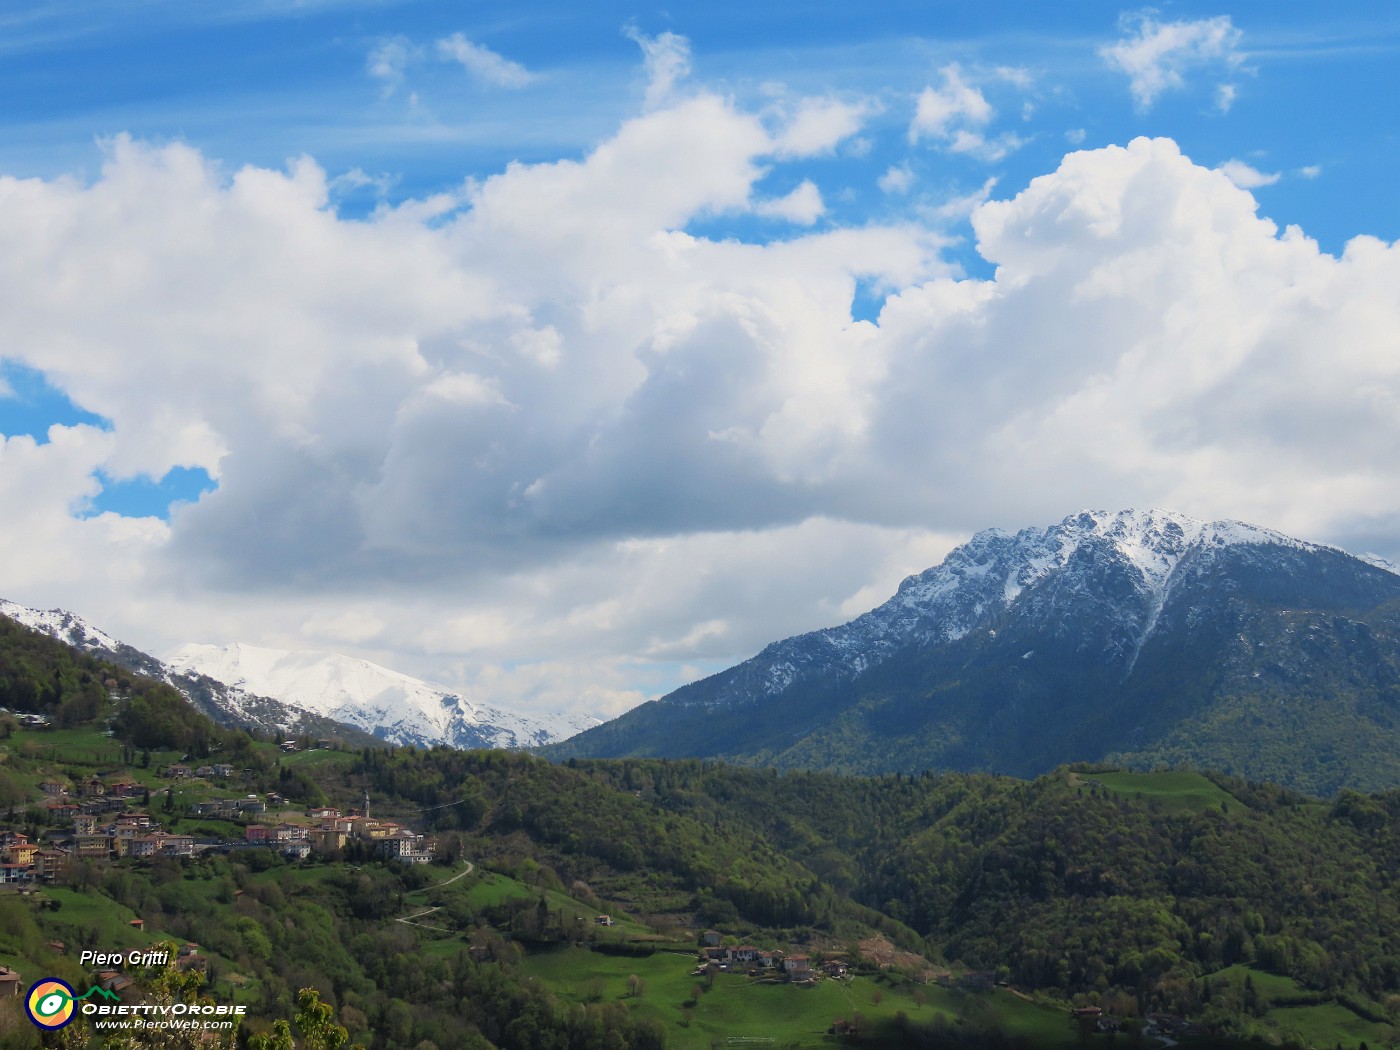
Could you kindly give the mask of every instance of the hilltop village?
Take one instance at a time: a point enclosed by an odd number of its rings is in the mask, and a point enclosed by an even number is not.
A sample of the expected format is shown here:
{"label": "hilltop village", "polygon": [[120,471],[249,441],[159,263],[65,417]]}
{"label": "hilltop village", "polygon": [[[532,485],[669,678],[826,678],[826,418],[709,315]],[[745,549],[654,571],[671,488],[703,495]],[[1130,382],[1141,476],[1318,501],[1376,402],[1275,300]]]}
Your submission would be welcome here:
{"label": "hilltop village", "polygon": [[[297,861],[319,853],[337,859],[351,843],[359,843],[377,855],[408,864],[426,864],[434,858],[435,843],[397,821],[372,817],[367,793],[360,807],[344,813],[331,806],[300,807],[278,792],[240,794],[222,789],[239,783],[241,774],[228,764],[189,765],[175,762],[159,772],[169,786],[155,789],[132,778],[129,771],[77,778],[50,777],[39,784],[44,800],[28,810],[27,832],[15,821],[15,812],[0,828],[0,884],[42,883],[61,879],[75,859],[101,863],[122,858],[188,858],[207,851],[225,852],[266,847]],[[242,835],[209,836],[167,830],[181,816],[230,823],[241,827]],[[178,806],[181,785],[204,784],[219,797]],[[163,797],[162,812],[153,814],[152,802]],[[35,828],[34,815],[43,816],[43,828]]]}

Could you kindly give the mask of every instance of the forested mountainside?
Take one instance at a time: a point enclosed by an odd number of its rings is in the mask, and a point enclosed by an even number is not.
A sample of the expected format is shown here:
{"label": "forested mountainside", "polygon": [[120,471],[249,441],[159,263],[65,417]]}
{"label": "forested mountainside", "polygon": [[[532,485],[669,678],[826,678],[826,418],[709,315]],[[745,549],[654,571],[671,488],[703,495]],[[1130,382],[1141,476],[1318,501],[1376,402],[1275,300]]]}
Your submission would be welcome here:
{"label": "forested mountainside", "polygon": [[1035,776],[1071,761],[1113,761],[1148,768],[1160,762],[1196,765],[1325,795],[1346,787],[1374,790],[1400,786],[1400,575],[1344,552],[1235,522],[1204,523],[1165,510],[1079,513],[1050,528],[981,532],[937,566],[905,580],[889,602],[847,624],[776,642],[748,660],[541,752],[551,757],[714,757],[744,764],[867,773],[939,769]]}
{"label": "forested mountainside", "polygon": [[[545,761],[522,753],[415,749],[287,749],[212,725],[163,684],[139,682],[49,639],[0,627],[0,681],[11,711],[0,715],[0,772],[7,850],[52,843],[29,896],[1,895],[0,964],[81,983],[95,978],[56,945],[133,948],[167,939],[199,945],[209,996],[250,1006],[240,1040],[298,1012],[298,989],[313,988],[335,1022],[366,1047],[586,1047],[610,1031],[627,1047],[702,1046],[780,1007],[790,1042],[818,1047],[839,1003],[850,1042],[872,1045],[1083,1045],[1069,1007],[1100,1008],[1130,1029],[1177,1023],[1225,1041],[1267,1036],[1298,1045],[1386,1045],[1400,1018],[1400,909],[1392,884],[1400,863],[1400,792],[1315,799],[1272,785],[1186,771],[1135,773],[1083,764],[1027,780],[981,774],[851,775],[746,768],[692,760]],[[362,837],[288,857],[265,828],[309,829],[330,810],[350,814],[368,796],[379,827],[409,829],[430,841],[433,864],[402,864]],[[151,818],[167,841],[205,846],[169,855],[62,855],[75,810]],[[831,963],[814,990],[740,973],[687,977],[703,930],[729,945]],[[190,778],[193,753],[237,756],[237,788]],[[259,801],[259,809],[209,816],[220,791]],[[3,1030],[16,1047],[38,1044],[27,1022]],[[136,973],[136,994],[157,986],[161,975]]]}

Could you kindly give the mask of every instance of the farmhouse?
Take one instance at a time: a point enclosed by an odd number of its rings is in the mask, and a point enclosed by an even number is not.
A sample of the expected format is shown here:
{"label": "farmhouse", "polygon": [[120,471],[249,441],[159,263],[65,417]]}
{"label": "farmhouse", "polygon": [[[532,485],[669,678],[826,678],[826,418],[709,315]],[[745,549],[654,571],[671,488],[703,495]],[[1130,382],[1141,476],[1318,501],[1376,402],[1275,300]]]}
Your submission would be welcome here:
{"label": "farmhouse", "polygon": [[805,955],[793,955],[784,959],[784,969],[789,978],[795,980],[811,979],[813,975],[809,957]]}
{"label": "farmhouse", "polygon": [[17,996],[21,994],[23,983],[20,973],[5,966],[0,966],[0,998]]}

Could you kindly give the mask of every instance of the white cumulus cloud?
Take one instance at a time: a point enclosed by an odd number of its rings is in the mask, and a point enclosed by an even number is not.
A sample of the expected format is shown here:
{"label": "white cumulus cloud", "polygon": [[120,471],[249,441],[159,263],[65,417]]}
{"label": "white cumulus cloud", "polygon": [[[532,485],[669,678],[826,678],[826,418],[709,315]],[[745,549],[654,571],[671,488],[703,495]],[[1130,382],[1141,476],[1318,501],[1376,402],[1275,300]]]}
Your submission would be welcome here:
{"label": "white cumulus cloud", "polygon": [[[556,707],[563,698],[611,712],[790,633],[840,621],[874,603],[973,528],[1053,521],[1082,506],[1164,505],[1205,517],[1238,517],[1342,545],[1400,522],[1400,248],[1362,236],[1337,255],[1261,216],[1252,193],[1161,139],[1072,153],[1009,199],[991,199],[995,184],[948,206],[969,215],[990,276],[966,278],[942,257],[944,215],[792,231],[768,244],[700,237],[698,219],[780,206],[793,223],[826,218],[813,182],[765,204],[759,186],[793,183],[764,114],[702,90],[629,118],[582,157],[507,166],[450,197],[342,219],[316,162],[226,170],[193,148],[113,139],[96,178],[0,179],[0,346],[112,427],[53,427],[45,441],[9,436],[0,447],[0,576],[11,600],[72,607],[155,651],[192,639],[329,646],[468,689],[480,700]],[[159,475],[176,463],[210,469],[219,488],[162,521],[82,514],[98,491],[97,471]],[[928,126],[956,132],[980,112],[967,97]],[[874,320],[853,320],[853,297],[874,287],[885,297]]]}
{"label": "white cumulus cloud", "polygon": [[1281,173],[1265,173],[1238,159],[1232,159],[1220,165],[1219,170],[1237,186],[1243,189],[1253,189],[1273,185],[1281,180]]}
{"label": "white cumulus cloud", "polygon": [[994,118],[995,111],[979,88],[966,82],[958,65],[952,64],[941,69],[942,81],[941,87],[926,86],[918,100],[915,114],[909,130],[910,140],[915,141],[925,135],[940,138],[949,136],[958,130],[984,127]]}
{"label": "white cumulus cloud", "polygon": [[[1158,21],[1149,11],[1124,16],[1120,24],[1126,35],[1115,43],[1101,47],[1098,52],[1108,65],[1128,76],[1132,95],[1138,108],[1145,111],[1165,92],[1184,88],[1189,71],[1211,70],[1233,73],[1243,62],[1245,57],[1239,46],[1243,35],[1228,16],[1166,22]],[[1235,97],[1235,87],[1228,83],[1219,86],[1217,100],[1221,110],[1227,110]]]}
{"label": "white cumulus cloud", "polygon": [[535,77],[524,66],[472,41],[459,32],[436,41],[436,51],[441,58],[457,62],[477,80],[490,85],[507,88],[520,88],[530,83]]}
{"label": "white cumulus cloud", "polygon": [[1000,160],[1024,144],[1022,139],[1011,132],[989,139],[985,131],[996,116],[996,112],[979,87],[966,81],[959,65],[951,64],[941,69],[942,83],[938,88],[927,86],[920,95],[908,133],[909,141],[914,144],[924,138],[932,138],[952,152],[971,155],[990,162]]}
{"label": "white cumulus cloud", "polygon": [[857,134],[874,107],[868,102],[854,103],[831,98],[803,98],[775,138],[776,151],[780,156],[795,157],[813,156],[833,152],[839,144]]}
{"label": "white cumulus cloud", "polygon": [[818,188],[811,180],[805,180],[784,197],[758,203],[755,207],[756,212],[765,217],[781,219],[801,225],[813,225],[825,212],[825,206]]}

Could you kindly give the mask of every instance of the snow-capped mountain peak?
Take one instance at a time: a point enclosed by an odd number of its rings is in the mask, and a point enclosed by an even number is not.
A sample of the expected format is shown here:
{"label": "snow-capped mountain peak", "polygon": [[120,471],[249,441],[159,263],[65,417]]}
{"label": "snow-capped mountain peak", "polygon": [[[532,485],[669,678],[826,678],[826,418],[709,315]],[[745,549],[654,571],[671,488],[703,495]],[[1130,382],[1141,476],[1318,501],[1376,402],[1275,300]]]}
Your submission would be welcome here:
{"label": "snow-capped mountain peak", "polygon": [[269,732],[336,737],[367,744],[372,736],[394,743],[428,746],[441,743],[456,747],[527,748],[557,741],[598,724],[598,719],[576,714],[551,714],[533,717],[474,703],[457,693],[368,662],[326,652],[276,650],[244,645],[187,645],[163,662],[111,636],[74,614],[61,609],[37,610],[0,598],[0,614],[83,651],[171,685],[216,722]]}
{"label": "snow-capped mountain peak", "polygon": [[[596,733],[585,733],[550,752],[556,757],[709,756],[790,768],[826,768],[874,773],[949,767],[1035,775],[1070,761],[1187,762],[1276,778],[1295,774],[1312,789],[1398,778],[1396,696],[1400,694],[1400,648],[1393,609],[1400,607],[1400,578],[1391,567],[1244,523],[1200,520],[1163,510],[1083,511],[1049,526],[979,532],[938,565],[905,579],[891,600],[848,623],[775,642],[757,656],[625,714]],[[1354,768],[1340,756],[1362,753]]]}
{"label": "snow-capped mountain peak", "polygon": [[979,532],[935,566],[904,580],[891,600],[847,624],[773,643],[718,689],[707,693],[707,703],[727,703],[751,694],[755,687],[765,695],[777,696],[812,672],[853,680],[903,648],[955,641],[995,621],[1022,604],[1069,603],[1074,594],[1094,589],[1096,601],[1114,606],[1106,615],[1120,621],[1113,646],[1127,674],[1157,621],[1180,574],[1189,566],[1199,568],[1226,550],[1266,545],[1303,552],[1328,549],[1264,528],[1230,520],[1207,522],[1167,509],[1128,509],[1119,511],[1084,510],[1050,526],[1025,528],[1013,534],[994,527]]}
{"label": "snow-capped mountain peak", "polygon": [[333,653],[306,650],[288,651],[236,643],[229,645],[188,644],[166,659],[172,668],[206,675],[238,691],[275,697],[315,713],[349,724],[395,743],[421,745],[445,743],[455,747],[525,748],[553,742],[599,723],[588,716],[557,714],[534,717],[473,703],[456,692],[365,661]]}
{"label": "snow-capped mountain peak", "polygon": [[40,610],[32,609],[11,601],[0,599],[0,614],[23,625],[52,637],[85,652],[115,651],[123,644],[72,613],[60,609]]}
{"label": "snow-capped mountain peak", "polygon": [[[1135,571],[1142,588],[1160,600],[1174,570],[1190,549],[1248,544],[1271,544],[1303,550],[1322,549],[1271,530],[1232,520],[1205,522],[1171,510],[1125,510],[1114,512],[1085,510],[1049,527],[1028,527],[1013,535],[995,527],[978,533],[966,544],[954,550],[942,564],[904,580],[895,599],[907,606],[924,608],[941,596],[961,588],[969,576],[990,574],[1003,580],[1000,605],[1010,604],[1024,590],[1067,566],[1075,553],[1090,545],[1110,549]],[[950,636],[968,625],[952,625]]]}

